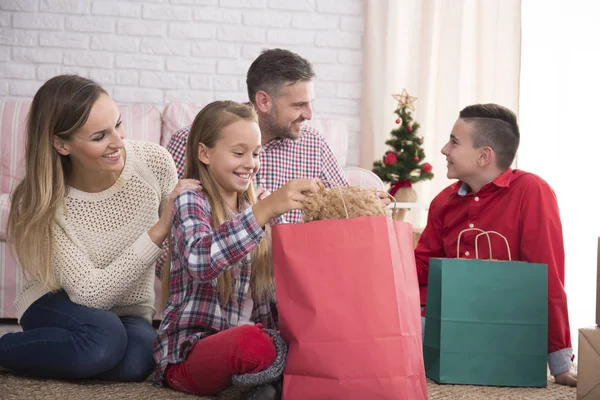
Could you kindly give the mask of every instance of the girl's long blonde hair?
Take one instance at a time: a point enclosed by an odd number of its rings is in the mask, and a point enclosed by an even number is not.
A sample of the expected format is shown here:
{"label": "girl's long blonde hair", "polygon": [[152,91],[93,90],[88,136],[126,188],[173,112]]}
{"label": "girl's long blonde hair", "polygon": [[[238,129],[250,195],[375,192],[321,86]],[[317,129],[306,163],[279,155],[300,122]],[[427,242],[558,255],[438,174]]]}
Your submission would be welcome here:
{"label": "girl's long blonde hair", "polygon": [[7,240],[21,267],[34,279],[41,281],[47,288],[54,290],[60,287],[52,269],[53,232],[52,231],[53,219],[66,194],[67,179],[72,166],[69,157],[60,155],[53,147],[53,137],[57,136],[68,141],[74,133],[84,125],[87,120],[92,107],[100,95],[106,93],[99,85],[88,79],[73,75],[61,75],[52,78],[42,85],[34,97],[27,117],[25,147],[25,176],[12,192],[10,208],[7,225]]}
{"label": "girl's long blonde hair", "polygon": [[[212,225],[215,230],[226,221],[230,219],[230,215],[227,211],[217,185],[207,168],[198,158],[199,143],[203,143],[207,148],[214,148],[222,130],[229,125],[240,120],[258,122],[257,114],[251,106],[229,101],[216,101],[209,104],[201,110],[195,118],[188,137],[186,147],[184,178],[200,180],[212,208]],[[252,298],[258,301],[266,302],[274,300],[275,295],[270,230],[267,225],[265,235],[259,244],[252,252],[250,291]],[[228,269],[218,277],[219,299],[223,307],[231,301],[234,291],[234,284],[231,273]],[[251,183],[247,190],[238,194],[238,204],[255,204],[256,200],[253,186]],[[170,271],[167,264],[162,272],[163,290],[163,304],[165,304],[169,294]]]}

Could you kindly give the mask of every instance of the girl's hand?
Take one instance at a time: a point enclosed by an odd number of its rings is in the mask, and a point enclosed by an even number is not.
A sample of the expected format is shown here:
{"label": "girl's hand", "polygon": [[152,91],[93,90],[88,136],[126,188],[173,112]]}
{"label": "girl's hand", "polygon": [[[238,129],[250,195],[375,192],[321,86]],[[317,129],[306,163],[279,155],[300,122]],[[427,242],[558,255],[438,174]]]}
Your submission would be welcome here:
{"label": "girl's hand", "polygon": [[148,232],[151,240],[160,247],[170,231],[173,209],[175,198],[182,192],[186,190],[201,190],[202,188],[200,181],[192,179],[180,179],[176,186],[169,196],[167,203],[164,208],[159,220]]}
{"label": "girl's hand", "polygon": [[253,206],[253,210],[256,218],[260,226],[264,226],[270,219],[275,218],[291,210],[303,208],[303,202],[309,193],[317,193],[320,189],[313,180],[307,179],[297,179],[289,181],[286,185],[275,191],[269,196],[264,199]]}

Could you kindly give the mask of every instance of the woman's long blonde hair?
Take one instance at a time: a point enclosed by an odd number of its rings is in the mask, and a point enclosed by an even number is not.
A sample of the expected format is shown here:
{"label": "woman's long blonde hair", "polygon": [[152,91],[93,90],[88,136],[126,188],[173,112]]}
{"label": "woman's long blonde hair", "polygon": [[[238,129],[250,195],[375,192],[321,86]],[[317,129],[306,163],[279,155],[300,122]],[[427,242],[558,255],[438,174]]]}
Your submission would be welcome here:
{"label": "woman's long blonde hair", "polygon": [[[257,115],[252,106],[229,101],[216,101],[209,104],[201,110],[195,118],[190,130],[186,146],[186,160],[184,178],[200,180],[212,209],[212,225],[215,230],[226,221],[230,219],[230,215],[227,211],[217,185],[207,168],[198,158],[199,143],[203,143],[207,148],[213,148],[220,137],[221,131],[231,124],[240,120],[258,122]],[[250,292],[254,300],[266,302],[274,300],[275,294],[271,245],[270,229],[266,226],[265,235],[259,244],[252,252]],[[223,306],[231,301],[234,291],[234,284],[231,273],[228,269],[218,277],[219,300]],[[247,190],[238,194],[238,204],[256,204],[256,199],[252,183]],[[163,305],[168,297],[170,274],[169,267],[163,268]]]}
{"label": "woman's long blonde hair", "polygon": [[34,279],[41,281],[47,288],[54,290],[60,287],[52,269],[53,232],[52,231],[53,219],[66,194],[67,180],[71,165],[69,157],[60,155],[53,146],[53,137],[57,136],[68,141],[74,133],[84,125],[88,118],[91,108],[101,94],[107,93],[99,85],[88,79],[73,75],[61,75],[50,79],[35,94],[27,117],[25,147],[25,176],[12,192],[10,208],[7,225],[7,240],[21,267]]}

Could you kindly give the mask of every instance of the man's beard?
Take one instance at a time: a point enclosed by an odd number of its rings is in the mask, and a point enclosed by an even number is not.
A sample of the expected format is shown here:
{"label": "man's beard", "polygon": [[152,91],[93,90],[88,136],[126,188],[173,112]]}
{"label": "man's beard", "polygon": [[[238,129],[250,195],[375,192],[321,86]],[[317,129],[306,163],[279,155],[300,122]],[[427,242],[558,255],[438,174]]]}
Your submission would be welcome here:
{"label": "man's beard", "polygon": [[[260,124],[261,132],[263,136],[267,136],[271,140],[277,138],[285,138],[295,140],[300,136],[300,132],[293,132],[291,126],[284,126],[277,124],[277,115],[269,116],[266,115],[261,118]],[[304,122],[305,118],[299,117],[294,123],[300,122]]]}

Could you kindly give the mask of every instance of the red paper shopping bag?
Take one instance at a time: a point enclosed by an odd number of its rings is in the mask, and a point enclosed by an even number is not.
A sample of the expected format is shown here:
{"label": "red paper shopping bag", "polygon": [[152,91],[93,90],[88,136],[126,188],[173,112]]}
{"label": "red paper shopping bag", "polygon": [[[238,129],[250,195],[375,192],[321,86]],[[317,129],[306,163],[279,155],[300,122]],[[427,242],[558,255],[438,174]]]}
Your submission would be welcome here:
{"label": "red paper shopping bag", "polygon": [[361,217],[351,219],[318,221],[302,224],[277,225],[273,229],[273,255],[281,335],[290,345],[284,373],[283,400],[354,400],[379,399],[416,400],[427,399],[425,375],[423,361],[419,294],[413,249],[411,225],[384,217]]}

